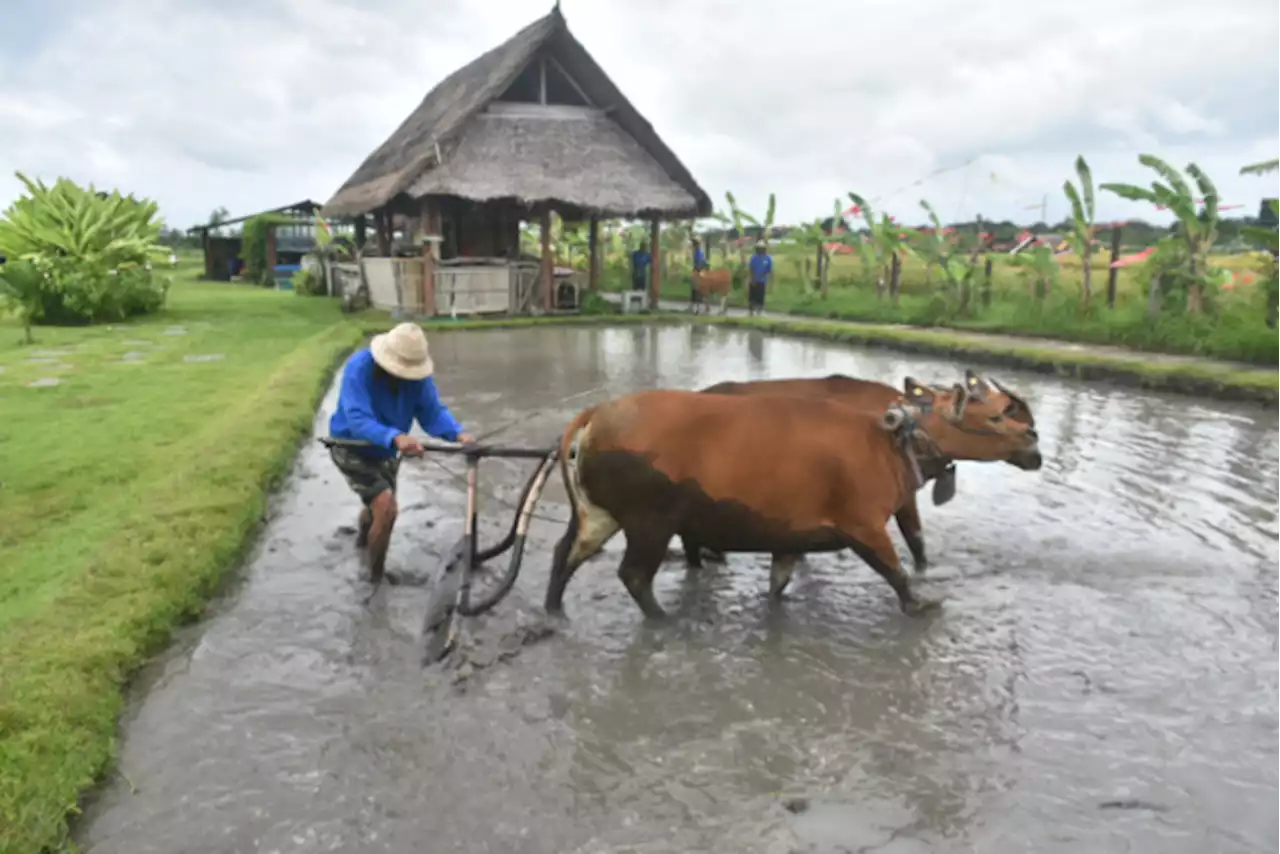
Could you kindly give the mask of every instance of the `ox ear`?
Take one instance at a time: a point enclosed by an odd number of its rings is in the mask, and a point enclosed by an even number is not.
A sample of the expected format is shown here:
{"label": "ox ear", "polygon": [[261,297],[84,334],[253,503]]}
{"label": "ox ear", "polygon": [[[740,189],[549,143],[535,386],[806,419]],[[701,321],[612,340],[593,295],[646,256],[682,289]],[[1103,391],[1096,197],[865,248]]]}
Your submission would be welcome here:
{"label": "ox ear", "polygon": [[964,387],[973,398],[980,401],[986,399],[987,394],[991,387],[986,379],[971,369],[966,369]]}
{"label": "ox ear", "polygon": [[966,407],[972,396],[963,384],[956,383],[953,388],[953,406],[950,413],[950,417],[956,421],[963,419]]}
{"label": "ox ear", "polygon": [[903,387],[907,402],[915,406],[925,409],[931,407],[935,394],[935,390],[909,376],[904,379]]}

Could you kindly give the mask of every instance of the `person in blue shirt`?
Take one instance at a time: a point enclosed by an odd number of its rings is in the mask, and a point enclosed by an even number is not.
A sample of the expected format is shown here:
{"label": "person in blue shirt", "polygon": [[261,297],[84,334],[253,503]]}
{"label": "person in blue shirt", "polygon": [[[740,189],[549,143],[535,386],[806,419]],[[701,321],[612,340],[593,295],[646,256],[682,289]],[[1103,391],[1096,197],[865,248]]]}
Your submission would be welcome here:
{"label": "person in blue shirt", "polygon": [[333,446],[329,451],[335,464],[364,506],[358,518],[357,545],[366,549],[367,567],[371,581],[377,585],[384,575],[385,558],[398,509],[395,494],[400,455],[417,457],[425,453],[422,444],[408,433],[415,418],[427,434],[448,441],[469,443],[473,441],[440,398],[432,377],[434,366],[423,329],[412,323],[401,323],[389,332],[374,337],[369,347],[354,354],[344,367],[338,402],[329,424],[331,437],[366,441],[369,448]]}
{"label": "person in blue shirt", "polygon": [[691,298],[691,307],[700,301],[700,292],[698,286],[698,279],[702,271],[709,268],[706,255],[701,244],[700,237],[694,234],[691,238],[693,250],[692,269],[693,267]]}
{"label": "person in blue shirt", "polygon": [[768,254],[766,242],[762,239],[755,244],[755,251],[749,261],[750,280],[748,298],[748,314],[762,314],[764,307],[765,289],[771,278],[772,268],[772,257]]}
{"label": "person in blue shirt", "polygon": [[632,289],[643,291],[647,286],[647,274],[651,259],[651,255],[642,242],[631,254],[632,270]]}

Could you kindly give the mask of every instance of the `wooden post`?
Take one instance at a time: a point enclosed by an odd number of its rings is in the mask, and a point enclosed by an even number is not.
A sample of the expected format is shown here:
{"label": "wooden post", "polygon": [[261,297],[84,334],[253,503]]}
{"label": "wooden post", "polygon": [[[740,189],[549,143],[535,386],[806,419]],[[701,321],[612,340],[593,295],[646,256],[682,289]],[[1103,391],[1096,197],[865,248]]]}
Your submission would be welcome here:
{"label": "wooden post", "polygon": [[900,304],[900,286],[902,265],[901,264],[901,255],[899,251],[895,249],[892,253],[891,258],[891,269],[889,285],[889,291],[892,303],[896,306]]}
{"label": "wooden post", "polygon": [[547,207],[542,210],[540,221],[541,249],[541,281],[544,288],[544,306],[547,311],[551,311],[554,306],[554,262],[551,245],[551,209]]}
{"label": "wooden post", "polygon": [[589,256],[588,289],[593,292],[597,291],[599,286],[600,256],[598,243],[599,221],[597,215],[592,214],[589,221]]}
{"label": "wooden post", "polygon": [[367,227],[367,218],[363,213],[355,218],[354,225],[354,237],[357,250],[362,250],[367,237],[366,231]]}
{"label": "wooden post", "polygon": [[991,303],[991,294],[993,274],[993,259],[988,254],[985,261],[984,276],[984,287],[982,297],[982,303],[984,307],[989,307]]}
{"label": "wooden post", "polygon": [[1108,273],[1107,294],[1106,298],[1108,308],[1114,308],[1115,304],[1118,273],[1118,268],[1113,266],[1120,256],[1122,236],[1122,227],[1117,224],[1113,226],[1112,233],[1110,262]]}
{"label": "wooden post", "polygon": [[375,216],[375,223],[377,242],[379,253],[382,257],[391,257],[391,214],[385,208],[378,211]]}
{"label": "wooden post", "polygon": [[201,231],[202,239],[202,246],[204,255],[205,279],[214,279],[214,264],[211,252],[211,240],[209,230]]}
{"label": "wooden post", "polygon": [[660,221],[656,218],[651,221],[650,234],[650,252],[651,256],[650,265],[650,285],[651,309],[657,311],[660,297],[661,273]]}
{"label": "wooden post", "polygon": [[[438,242],[424,239],[421,248],[421,253],[423,264],[423,273],[420,291],[420,304],[425,315],[432,316],[437,315],[436,282],[435,276],[436,249]],[[441,233],[441,218],[438,200],[433,197],[425,197],[421,203],[421,229],[423,237],[439,237]]]}

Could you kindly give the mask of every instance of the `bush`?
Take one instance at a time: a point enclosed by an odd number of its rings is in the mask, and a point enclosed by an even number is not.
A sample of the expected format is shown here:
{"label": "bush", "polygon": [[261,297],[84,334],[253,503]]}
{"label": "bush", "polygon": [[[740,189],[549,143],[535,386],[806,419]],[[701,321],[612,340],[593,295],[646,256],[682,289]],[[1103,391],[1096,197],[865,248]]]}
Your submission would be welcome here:
{"label": "bush", "polygon": [[291,279],[294,292],[302,296],[328,296],[326,286],[323,278],[312,269],[304,268],[293,274]]}
{"label": "bush", "polygon": [[62,177],[51,187],[16,173],[29,192],[13,203],[0,220],[0,253],[10,260],[27,263],[37,276],[38,293],[17,297],[13,285],[0,290],[27,323],[69,325],[114,320],[156,311],[165,303],[169,281],[151,270],[151,259],[166,256],[168,251],[159,242],[161,227],[155,202],[120,195],[118,191],[99,194],[91,184],[87,190]]}

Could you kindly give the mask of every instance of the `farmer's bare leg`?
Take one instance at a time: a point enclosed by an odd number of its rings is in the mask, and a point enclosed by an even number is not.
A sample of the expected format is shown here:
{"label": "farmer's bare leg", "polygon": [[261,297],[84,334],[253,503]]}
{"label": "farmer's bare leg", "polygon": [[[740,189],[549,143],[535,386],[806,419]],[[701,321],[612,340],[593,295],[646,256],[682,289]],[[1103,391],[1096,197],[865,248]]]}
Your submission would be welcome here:
{"label": "farmer's bare leg", "polygon": [[369,507],[363,507],[360,512],[358,519],[356,545],[361,548],[367,546],[369,538],[370,528],[372,521],[372,515]]}
{"label": "farmer's bare leg", "polygon": [[370,508],[372,521],[369,529],[367,563],[370,579],[375,584],[381,582],[385,568],[385,560],[398,510],[396,499],[393,490],[387,489],[378,494],[371,503]]}

